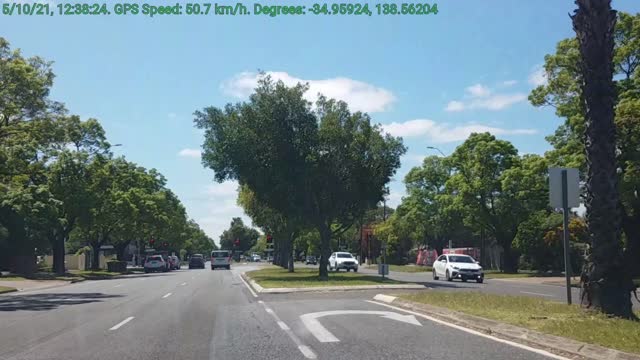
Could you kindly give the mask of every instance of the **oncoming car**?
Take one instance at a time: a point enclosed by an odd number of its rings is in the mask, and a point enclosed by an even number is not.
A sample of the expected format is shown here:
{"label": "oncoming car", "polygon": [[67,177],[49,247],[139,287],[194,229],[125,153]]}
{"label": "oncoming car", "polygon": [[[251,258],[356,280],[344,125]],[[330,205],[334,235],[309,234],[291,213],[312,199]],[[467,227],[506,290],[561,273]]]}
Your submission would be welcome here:
{"label": "oncoming car", "polygon": [[475,280],[479,283],[482,283],[484,278],[484,274],[481,266],[471,257],[467,255],[451,254],[445,254],[447,255],[442,255],[433,263],[433,279],[438,280],[441,276],[446,278],[447,281],[451,281],[454,279],[461,279],[464,283],[468,280]]}
{"label": "oncoming car", "polygon": [[348,271],[352,270],[357,273],[358,269],[358,264],[356,260],[351,253],[345,252],[337,252],[330,255],[329,261],[329,268],[334,271],[339,271],[340,269],[344,269]]}

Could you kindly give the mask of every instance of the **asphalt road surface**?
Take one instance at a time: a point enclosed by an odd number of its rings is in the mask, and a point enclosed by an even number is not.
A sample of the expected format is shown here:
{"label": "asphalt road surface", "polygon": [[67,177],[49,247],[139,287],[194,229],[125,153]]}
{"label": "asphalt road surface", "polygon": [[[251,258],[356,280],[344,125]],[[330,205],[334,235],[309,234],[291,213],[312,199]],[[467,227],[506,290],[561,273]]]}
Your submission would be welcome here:
{"label": "asphalt road surface", "polygon": [[476,360],[549,359],[550,355],[464,331],[373,302],[372,298],[378,291],[371,291],[254,295],[238,275],[252,266],[236,265],[230,270],[181,270],[168,273],[135,275],[122,279],[89,281],[51,289],[0,296],[0,360],[103,359],[164,359],[332,359],[472,359]]}

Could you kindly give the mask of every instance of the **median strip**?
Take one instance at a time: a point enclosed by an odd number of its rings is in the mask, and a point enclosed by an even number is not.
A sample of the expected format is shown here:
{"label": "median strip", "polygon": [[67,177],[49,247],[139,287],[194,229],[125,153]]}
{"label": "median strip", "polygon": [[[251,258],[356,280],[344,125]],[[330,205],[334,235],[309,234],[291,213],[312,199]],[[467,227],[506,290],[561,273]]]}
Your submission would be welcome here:
{"label": "median strip", "polygon": [[301,268],[290,274],[287,269],[273,268],[259,270],[253,271],[241,274],[242,279],[249,283],[250,287],[257,293],[272,293],[270,294],[301,292],[336,291],[359,290],[382,289],[423,289],[428,288],[424,285],[394,280],[377,276],[343,272],[336,273],[330,272],[328,280],[320,280],[317,269]]}

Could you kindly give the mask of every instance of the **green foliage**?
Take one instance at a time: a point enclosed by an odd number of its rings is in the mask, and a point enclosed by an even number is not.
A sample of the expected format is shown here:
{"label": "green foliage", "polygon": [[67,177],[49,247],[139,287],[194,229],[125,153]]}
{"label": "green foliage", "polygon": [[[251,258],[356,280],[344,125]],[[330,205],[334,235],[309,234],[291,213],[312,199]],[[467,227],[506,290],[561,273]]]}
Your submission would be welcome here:
{"label": "green foliage", "polygon": [[[229,228],[225,230],[220,236],[220,246],[222,249],[235,250],[243,253],[256,245],[256,243],[260,235],[256,229],[245,226],[241,218],[237,217],[232,219]],[[236,239],[240,241],[237,247],[233,244]]]}
{"label": "green foliage", "polygon": [[365,211],[380,202],[387,183],[400,165],[400,157],[406,150],[400,139],[382,135],[379,127],[372,125],[369,116],[359,112],[351,113],[346,103],[320,97],[314,111],[304,97],[308,87],[302,84],[289,88],[281,82],[274,82],[268,77],[263,77],[248,102],[228,105],[223,109],[211,107],[195,113],[196,126],[205,130],[203,163],[214,171],[216,180],[221,181],[228,179],[237,180],[252,191],[257,203],[272,210],[287,221],[288,235],[303,227],[316,227],[320,233],[322,254],[320,270],[321,276],[326,278],[326,260],[328,256],[331,234],[342,232],[363,216]]}

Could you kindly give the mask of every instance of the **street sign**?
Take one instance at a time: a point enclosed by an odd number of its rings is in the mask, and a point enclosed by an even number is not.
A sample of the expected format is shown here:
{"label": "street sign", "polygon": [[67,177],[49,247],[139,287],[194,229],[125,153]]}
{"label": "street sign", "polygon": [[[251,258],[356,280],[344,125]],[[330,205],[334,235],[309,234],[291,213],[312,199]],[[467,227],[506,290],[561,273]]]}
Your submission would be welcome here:
{"label": "street sign", "polygon": [[570,306],[572,302],[571,287],[571,277],[569,235],[569,209],[574,208],[579,206],[579,174],[578,169],[570,168],[549,168],[550,202],[551,206],[555,208],[561,208],[563,212],[563,241],[564,255],[565,275],[567,298],[567,302]]}
{"label": "street sign", "polygon": [[578,169],[572,168],[549,168],[549,194],[551,207],[558,209],[563,208],[563,184],[562,175],[563,171],[566,171],[567,200],[569,208],[575,208],[580,206],[579,191],[579,173]]}
{"label": "street sign", "polygon": [[403,315],[399,313],[386,311],[345,310],[335,310],[333,311],[328,311],[312,313],[308,313],[300,316],[303,323],[309,332],[313,334],[319,342],[325,343],[330,342],[338,342],[340,341],[319,322],[318,318],[334,315],[353,315],[357,314],[362,315],[375,315],[380,316],[383,318],[398,321],[417,326],[423,326],[413,315]]}

